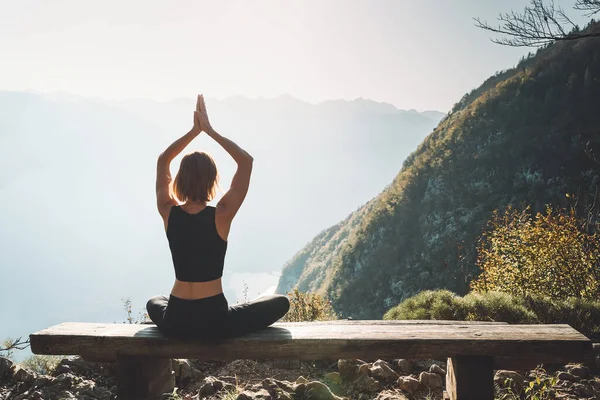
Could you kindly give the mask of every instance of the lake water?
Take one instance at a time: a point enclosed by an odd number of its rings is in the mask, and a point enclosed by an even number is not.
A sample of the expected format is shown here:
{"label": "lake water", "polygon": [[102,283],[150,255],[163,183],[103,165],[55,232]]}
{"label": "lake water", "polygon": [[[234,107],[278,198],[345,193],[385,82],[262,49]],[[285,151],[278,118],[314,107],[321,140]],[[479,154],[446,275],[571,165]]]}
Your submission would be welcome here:
{"label": "lake water", "polygon": [[[12,337],[13,339],[20,336],[25,338],[31,333],[64,322],[125,322],[127,316],[122,299],[129,298],[132,305],[133,317],[137,318],[144,309],[147,299],[156,294],[168,294],[172,285],[172,279],[166,279],[161,282],[155,282],[151,285],[134,284],[129,286],[130,291],[124,291],[121,285],[111,285],[109,281],[104,284],[86,286],[83,291],[67,283],[50,291],[46,294],[33,297],[13,297],[13,301],[4,305],[0,327],[0,338]],[[279,270],[269,273],[233,272],[228,274],[226,270],[223,277],[224,292],[230,305],[253,299],[262,295],[274,293],[280,274]],[[32,354],[28,349],[21,351],[15,351],[14,356],[18,361]],[[162,289],[150,289],[149,286]]]}

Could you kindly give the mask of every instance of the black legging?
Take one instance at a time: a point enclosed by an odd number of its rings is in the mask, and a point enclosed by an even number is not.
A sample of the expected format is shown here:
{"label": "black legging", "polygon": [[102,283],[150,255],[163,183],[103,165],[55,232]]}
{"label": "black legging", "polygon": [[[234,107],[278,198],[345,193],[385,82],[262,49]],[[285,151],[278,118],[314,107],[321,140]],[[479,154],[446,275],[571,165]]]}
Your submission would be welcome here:
{"label": "black legging", "polygon": [[196,300],[188,300],[179,298],[172,295],[168,298],[164,296],[155,296],[148,301],[146,308],[150,318],[165,336],[177,338],[200,338],[215,339],[240,336],[269,326],[281,318],[288,312],[290,305],[288,298],[282,295],[265,296],[251,302],[229,307],[225,297],[222,293],[218,295]]}

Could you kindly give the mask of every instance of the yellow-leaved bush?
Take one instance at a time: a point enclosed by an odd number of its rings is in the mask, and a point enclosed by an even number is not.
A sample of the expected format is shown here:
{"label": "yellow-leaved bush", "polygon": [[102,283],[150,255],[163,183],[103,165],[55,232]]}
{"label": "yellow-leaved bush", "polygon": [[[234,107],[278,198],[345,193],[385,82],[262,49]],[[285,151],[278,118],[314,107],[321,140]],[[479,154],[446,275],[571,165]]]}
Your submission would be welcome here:
{"label": "yellow-leaved bush", "polygon": [[301,292],[295,287],[292,291],[287,294],[290,301],[290,309],[281,321],[289,322],[318,321],[335,320],[337,317],[329,301],[316,293],[305,292]]}
{"label": "yellow-leaved bush", "polygon": [[495,212],[488,225],[488,229],[477,248],[478,254],[477,262],[482,272],[471,284],[472,290],[480,292],[491,291],[499,291],[517,295],[540,295],[558,299],[564,299],[572,297],[587,299],[597,299],[600,294],[600,239],[597,233],[589,233],[587,221],[578,218],[574,210],[558,209],[547,206],[545,213],[538,213],[533,217],[527,208],[521,211],[510,207],[503,214]]}

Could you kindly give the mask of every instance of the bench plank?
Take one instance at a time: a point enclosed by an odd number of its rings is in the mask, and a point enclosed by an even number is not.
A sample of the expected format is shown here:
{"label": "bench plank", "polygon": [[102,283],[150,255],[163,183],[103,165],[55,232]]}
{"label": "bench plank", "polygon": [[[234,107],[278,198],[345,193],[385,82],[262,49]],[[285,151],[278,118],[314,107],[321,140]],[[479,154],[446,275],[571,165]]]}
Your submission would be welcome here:
{"label": "bench plank", "polygon": [[214,343],[196,340],[172,340],[164,338],[154,325],[140,324],[63,323],[30,335],[31,346],[33,353],[63,355],[78,354],[91,360],[114,361],[117,355],[151,356],[165,358],[191,358],[221,360],[278,358],[289,359],[306,359],[375,358],[387,359],[400,358],[441,359],[457,355],[470,356],[501,356],[498,360],[514,358],[526,363],[523,368],[543,363],[560,363],[586,361],[592,349],[592,341],[566,324],[546,325],[515,325],[488,323],[468,323],[456,321],[333,321],[305,323],[279,323],[269,328],[241,337]]}

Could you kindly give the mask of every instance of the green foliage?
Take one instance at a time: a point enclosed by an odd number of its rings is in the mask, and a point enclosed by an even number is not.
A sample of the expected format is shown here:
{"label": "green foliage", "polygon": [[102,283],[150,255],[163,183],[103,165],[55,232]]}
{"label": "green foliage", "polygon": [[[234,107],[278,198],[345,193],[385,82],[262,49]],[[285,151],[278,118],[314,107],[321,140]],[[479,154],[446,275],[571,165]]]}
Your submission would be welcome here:
{"label": "green foliage", "polygon": [[505,387],[501,387],[495,384],[495,400],[543,400],[554,399],[554,388],[557,386],[558,380],[556,376],[548,376],[546,372],[542,367],[538,366],[532,373],[533,377],[529,382],[525,382],[525,386],[518,391],[512,379],[508,378],[505,383]]}
{"label": "green foliage", "polygon": [[525,397],[526,400],[545,400],[554,398],[553,393],[553,388],[557,386],[558,380],[556,376],[548,376],[545,370],[539,367],[533,371],[534,378],[524,387]]}
{"label": "green foliage", "polygon": [[470,283],[474,291],[500,291],[512,294],[529,295],[545,295],[558,299],[575,298],[595,299],[600,297],[600,239],[597,234],[588,234],[587,221],[577,217],[575,210],[555,209],[547,205],[545,214],[537,213],[533,218],[529,213],[529,207],[521,211],[509,207],[503,215],[495,212],[478,248],[478,264],[482,271],[478,278]]}
{"label": "green foliage", "polygon": [[384,314],[384,319],[395,320],[408,320],[415,319],[438,320],[477,321],[504,322],[518,324],[545,323],[543,324],[562,323],[568,324],[584,334],[589,336],[595,333],[600,333],[600,301],[573,298],[564,300],[553,299],[541,296],[521,296],[498,292],[470,293],[463,297],[457,295],[446,290],[425,291],[405,300]]}
{"label": "green foliage", "polygon": [[35,372],[39,374],[48,375],[52,373],[62,358],[63,357],[58,356],[46,355],[36,355],[34,354],[20,362],[20,365]]}
{"label": "green foliage", "polygon": [[[572,43],[558,43],[540,50],[533,56],[522,61],[516,68],[501,72],[464,97],[453,110],[405,161],[399,174],[382,193],[344,221],[318,236],[287,265],[281,279],[281,293],[296,285],[302,290],[313,290],[330,299],[336,312],[345,317],[378,318],[393,305],[424,290],[444,288],[460,294],[468,294],[470,282],[481,272],[476,264],[478,240],[495,210],[503,210],[510,206],[531,205],[531,213],[544,212],[547,203],[557,210],[574,204],[565,193],[577,193],[580,201],[574,205],[580,213],[597,198],[600,190],[600,114],[596,111],[600,92],[600,70],[600,38]],[[536,276],[534,282],[545,280],[546,276]]]}
{"label": "green foliage", "polygon": [[464,319],[463,314],[463,310],[459,308],[461,305],[461,298],[455,294],[447,290],[441,290],[437,291],[424,291],[416,295],[405,300],[397,306],[391,309],[384,315],[384,319],[395,320],[459,320]]}
{"label": "green foliage", "polygon": [[288,322],[317,321],[335,320],[337,318],[329,302],[318,294],[312,293],[304,293],[299,291],[298,288],[294,288],[288,295],[290,302],[290,309],[281,321]]}

